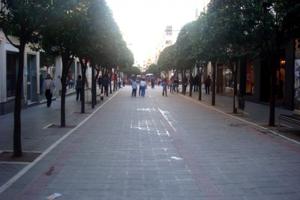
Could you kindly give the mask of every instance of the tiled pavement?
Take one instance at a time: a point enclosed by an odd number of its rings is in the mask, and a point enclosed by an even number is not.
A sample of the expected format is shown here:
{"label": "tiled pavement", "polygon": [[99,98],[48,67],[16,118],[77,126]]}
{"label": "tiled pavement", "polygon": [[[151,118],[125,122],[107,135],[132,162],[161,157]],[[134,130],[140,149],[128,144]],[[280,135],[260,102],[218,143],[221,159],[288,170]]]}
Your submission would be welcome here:
{"label": "tiled pavement", "polygon": [[[60,119],[60,99],[53,101],[51,107],[47,108],[45,104],[29,107],[26,109],[22,110],[22,139],[23,151],[34,152],[42,153],[44,151],[55,142],[65,134],[71,128],[57,129],[45,129],[45,127],[51,124],[59,125]],[[13,113],[0,116],[0,151],[11,151],[13,142],[12,143],[13,125]],[[80,114],[80,102],[75,102],[75,95],[69,94],[71,95],[66,97],[66,117],[67,125],[76,125],[84,119],[88,114]],[[0,186],[6,182],[14,175],[24,167],[29,163],[24,163],[20,162],[16,163],[8,162],[0,162]],[[89,103],[91,96],[87,90],[86,95],[87,102],[86,107],[86,113],[92,113],[91,105]],[[98,98],[98,102],[100,101]]]}
{"label": "tiled pavement", "polygon": [[[249,101],[245,101],[245,109],[243,110],[238,109],[239,114],[241,114],[238,116],[249,121],[254,122],[260,125],[266,126],[268,124],[269,114],[269,105],[267,104],[257,103]],[[233,97],[229,95],[222,95],[216,94],[216,103],[215,107],[227,113],[232,113],[233,111]],[[292,114],[293,111],[285,109],[286,108],[280,107],[276,107],[276,113],[275,111],[276,116],[275,119],[277,126],[278,124],[278,116],[281,114]],[[202,88],[202,100],[201,102],[208,105],[211,105],[211,94],[206,96],[204,88],[203,90]],[[193,92],[192,97],[194,99],[198,101],[199,92]],[[189,98],[189,92],[187,92],[185,96]],[[236,106],[238,105],[237,98],[236,99]]]}
{"label": "tiled pavement", "polygon": [[[188,93],[184,97],[187,98],[192,99],[203,105],[209,106],[211,109],[215,109],[221,112],[237,117],[242,120],[245,120],[251,123],[253,123],[265,129],[261,131],[268,131],[292,141],[296,142],[296,143],[300,144],[300,137],[299,130],[294,127],[290,127],[290,124],[281,123],[279,127],[279,115],[283,114],[288,115],[292,115],[294,111],[277,106],[275,109],[275,127],[268,126],[269,117],[269,113],[270,109],[268,104],[257,103],[249,101],[245,101],[245,109],[243,110],[238,109],[238,114],[233,114],[233,97],[229,95],[220,95],[216,94],[216,105],[211,107],[211,100],[212,96],[204,94],[205,90],[203,88],[202,93],[202,99],[200,102],[198,99],[199,93],[194,91],[191,98]],[[181,92],[177,94],[182,95]],[[238,104],[236,101],[236,106]]]}
{"label": "tiled pavement", "polygon": [[0,199],[44,199],[49,195],[57,192],[62,194],[61,199],[131,199],[155,199],[174,200],[178,199],[231,200],[269,200],[287,200],[300,199],[300,147],[294,144],[272,135],[266,134],[253,127],[201,106],[178,96],[161,97],[159,88],[154,90],[149,89],[146,97],[131,98],[129,89],[124,89],[84,124],[76,130],[65,140],[7,190],[0,195]]}

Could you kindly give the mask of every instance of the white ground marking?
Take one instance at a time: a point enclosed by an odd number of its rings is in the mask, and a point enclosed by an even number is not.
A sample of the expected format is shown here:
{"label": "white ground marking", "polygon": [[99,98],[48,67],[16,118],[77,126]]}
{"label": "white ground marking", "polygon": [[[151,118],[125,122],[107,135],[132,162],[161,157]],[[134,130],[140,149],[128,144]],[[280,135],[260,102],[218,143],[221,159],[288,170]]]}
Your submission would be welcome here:
{"label": "white ground marking", "polygon": [[171,159],[176,160],[182,160],[184,159],[179,157],[173,156],[172,155]]}
{"label": "white ground marking", "polygon": [[169,134],[168,130],[164,130],[164,132],[161,131],[157,129],[156,132],[158,136],[164,135],[168,135],[166,136],[170,137],[170,132]]}
{"label": "white ground marking", "polygon": [[116,96],[119,92],[120,91],[118,91],[105,102],[100,106],[93,112],[81,122],[74,128],[68,132],[62,137],[48,148],[38,157],[31,163],[25,167],[9,180],[4,184],[0,187],[0,194],[4,192],[6,190],[20,178],[33,167],[40,161],[56,147],[67,138],[74,132],[78,129],[84,124],[93,116],[94,116],[96,112],[97,112],[106,104],[111,101],[112,98]]}
{"label": "white ground marking", "polygon": [[157,110],[154,108],[137,108],[137,111],[152,112],[155,112]]}
{"label": "white ground marking", "polygon": [[144,131],[149,131],[147,132],[151,131],[150,126],[149,128],[148,120],[138,120],[137,125],[134,125],[134,121],[132,119],[131,122],[130,128],[132,129],[136,129]]}
{"label": "white ground marking", "polygon": [[224,115],[229,117],[240,121],[253,126],[258,128],[269,132],[273,134],[289,141],[297,144],[300,145],[300,142],[285,136],[277,132],[262,126],[253,122],[248,121],[244,119],[240,118],[239,117],[228,114],[227,113],[220,110],[211,106],[209,106],[194,99],[181,95],[184,98],[199,104],[211,110],[213,110]]}
{"label": "white ground marking", "polygon": [[176,129],[173,125],[171,121],[168,117],[167,114],[169,112],[165,111],[161,110],[163,109],[158,108],[159,111],[163,117],[168,123],[173,130],[174,131],[176,132]]}
{"label": "white ground marking", "polygon": [[50,124],[49,124],[42,128],[42,129],[46,129],[53,125],[51,122]]}

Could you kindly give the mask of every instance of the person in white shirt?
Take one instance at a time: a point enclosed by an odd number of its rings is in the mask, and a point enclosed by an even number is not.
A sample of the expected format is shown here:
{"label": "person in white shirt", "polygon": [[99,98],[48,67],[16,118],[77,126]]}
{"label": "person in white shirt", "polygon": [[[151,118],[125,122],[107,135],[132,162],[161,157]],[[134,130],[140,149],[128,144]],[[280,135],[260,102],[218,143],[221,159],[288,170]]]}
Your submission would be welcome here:
{"label": "person in white shirt", "polygon": [[144,78],[140,81],[140,85],[141,95],[143,98],[145,96],[145,92],[147,84]]}
{"label": "person in white shirt", "polygon": [[131,80],[132,90],[132,97],[136,97],[137,89],[137,83],[135,79],[133,79]]}
{"label": "person in white shirt", "polygon": [[51,74],[47,74],[47,76],[45,80],[45,94],[47,101],[47,107],[50,107],[52,102],[52,98],[54,87],[54,83],[50,75]]}

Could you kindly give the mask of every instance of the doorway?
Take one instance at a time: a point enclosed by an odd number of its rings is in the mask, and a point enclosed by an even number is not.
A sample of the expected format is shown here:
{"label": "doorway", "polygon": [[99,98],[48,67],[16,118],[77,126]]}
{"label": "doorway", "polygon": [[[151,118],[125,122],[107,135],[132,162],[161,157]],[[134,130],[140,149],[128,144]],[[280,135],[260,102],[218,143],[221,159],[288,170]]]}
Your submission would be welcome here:
{"label": "doorway", "polygon": [[36,102],[38,101],[37,88],[37,70],[36,55],[32,55],[28,54],[27,57],[27,101],[30,103]]}

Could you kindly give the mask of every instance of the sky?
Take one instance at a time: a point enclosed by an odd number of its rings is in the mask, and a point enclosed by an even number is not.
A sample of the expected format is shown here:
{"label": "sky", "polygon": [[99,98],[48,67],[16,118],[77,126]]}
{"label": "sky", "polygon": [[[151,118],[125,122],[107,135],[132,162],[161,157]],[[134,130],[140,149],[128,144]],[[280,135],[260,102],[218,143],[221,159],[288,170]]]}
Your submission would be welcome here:
{"label": "sky", "polygon": [[135,65],[143,65],[144,62],[155,55],[158,50],[163,44],[166,38],[165,33],[166,26],[171,25],[173,28],[173,37],[176,37],[181,27],[188,22],[195,20],[196,16],[196,10],[202,11],[210,0],[106,0],[108,5],[112,11],[114,19],[115,19],[130,50],[133,52],[135,60]]}

